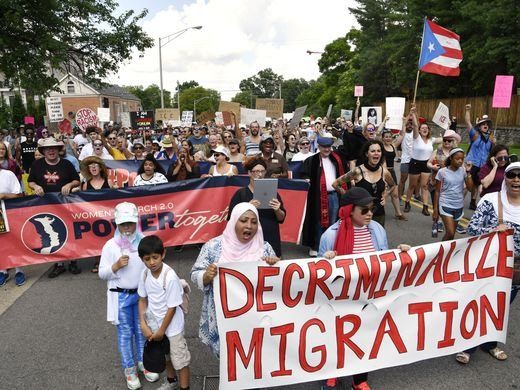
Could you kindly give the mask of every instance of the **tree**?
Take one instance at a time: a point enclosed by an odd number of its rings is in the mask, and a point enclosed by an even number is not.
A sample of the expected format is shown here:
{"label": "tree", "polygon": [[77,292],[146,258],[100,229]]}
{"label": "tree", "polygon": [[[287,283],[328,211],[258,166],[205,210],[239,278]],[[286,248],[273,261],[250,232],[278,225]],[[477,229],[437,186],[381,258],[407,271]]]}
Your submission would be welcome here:
{"label": "tree", "polygon": [[297,108],[296,103],[297,97],[310,87],[309,82],[302,78],[297,79],[293,79],[285,80],[282,83],[282,97],[284,100],[284,112],[292,112]]}
{"label": "tree", "polygon": [[201,85],[197,82],[193,80],[189,81],[186,81],[182,83],[178,84],[178,87],[181,91],[184,90],[200,86]]}
{"label": "tree", "polygon": [[[154,110],[161,107],[160,88],[155,83],[145,88],[142,86],[126,86],[125,88],[140,99],[143,110]],[[165,108],[169,108],[173,107],[172,103],[171,92],[163,89],[164,99],[164,104]]]}
{"label": "tree", "polygon": [[15,93],[13,101],[12,112],[11,110],[12,118],[12,123],[15,127],[24,123],[24,118],[27,114],[26,109],[23,103],[22,97],[19,93]]}
{"label": "tree", "polygon": [[3,128],[8,128],[12,126],[12,116],[11,111],[9,106],[6,102],[3,96],[0,95],[0,128],[5,129]]}
{"label": "tree", "polygon": [[212,111],[214,112],[218,110],[220,99],[220,94],[216,90],[204,88],[205,87],[197,86],[199,87],[190,88],[185,90],[181,90],[180,99],[180,107],[181,111],[194,111],[194,103],[198,100],[196,104],[196,109],[197,113],[201,113],[205,111]]}
{"label": "tree", "polygon": [[116,72],[122,62],[131,58],[134,48],[141,52],[153,46],[153,40],[145,34],[139,23],[147,14],[147,9],[135,15],[132,9],[115,16],[117,2],[113,0],[77,0],[43,1],[19,0],[0,2],[0,70],[8,80],[16,80],[14,84],[30,90],[37,95],[43,94],[52,89],[57,89],[58,75],[68,72],[77,73],[87,82],[98,82],[110,73]]}
{"label": "tree", "polygon": [[283,81],[283,76],[275,74],[271,68],[267,68],[260,71],[255,75],[241,81],[239,87],[241,91],[252,91],[253,95],[260,98],[277,98],[279,95],[280,88]]}
{"label": "tree", "polygon": [[249,108],[254,108],[255,104],[255,100],[256,98],[250,89],[246,91],[242,91],[237,93],[231,100],[233,102],[237,102],[241,104],[243,106]]}

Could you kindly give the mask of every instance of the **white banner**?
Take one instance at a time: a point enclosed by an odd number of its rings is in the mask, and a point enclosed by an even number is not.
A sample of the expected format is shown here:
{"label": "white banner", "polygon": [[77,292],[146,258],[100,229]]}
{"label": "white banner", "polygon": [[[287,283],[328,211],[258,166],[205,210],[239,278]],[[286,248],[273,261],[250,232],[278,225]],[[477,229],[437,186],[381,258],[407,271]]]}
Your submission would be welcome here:
{"label": "white banner", "polygon": [[382,107],[380,106],[377,106],[373,107],[362,107],[362,124],[364,125],[370,123],[376,125],[374,126],[378,126],[383,119],[382,116]]}
{"label": "white banner", "polygon": [[98,107],[97,110],[97,114],[99,122],[109,122],[110,120],[110,108],[104,108]]}
{"label": "white banner", "polygon": [[59,122],[64,119],[63,110],[62,100],[61,97],[47,97],[46,100],[48,118],[50,122]]}
{"label": "white banner", "polygon": [[396,129],[401,130],[403,126],[403,119],[405,108],[406,99],[402,97],[387,97],[385,105],[386,109],[386,115],[388,119],[385,125],[386,129]]}
{"label": "white banner", "polygon": [[395,250],[338,257],[332,260],[317,259],[285,260],[273,266],[258,262],[235,262],[218,265],[218,274],[213,284],[220,343],[220,390],[271,387],[352,375],[456,353],[489,341],[506,342],[514,248],[511,231],[413,247],[408,253]]}
{"label": "white banner", "polygon": [[445,130],[449,128],[450,119],[449,121],[449,110],[447,106],[441,102],[439,102],[439,104],[434,115],[432,119],[433,122]]}
{"label": "white banner", "polygon": [[261,127],[265,127],[266,121],[266,110],[249,109],[247,108],[241,107],[240,112],[240,123],[244,124],[248,127],[251,122],[256,121],[260,124]]}

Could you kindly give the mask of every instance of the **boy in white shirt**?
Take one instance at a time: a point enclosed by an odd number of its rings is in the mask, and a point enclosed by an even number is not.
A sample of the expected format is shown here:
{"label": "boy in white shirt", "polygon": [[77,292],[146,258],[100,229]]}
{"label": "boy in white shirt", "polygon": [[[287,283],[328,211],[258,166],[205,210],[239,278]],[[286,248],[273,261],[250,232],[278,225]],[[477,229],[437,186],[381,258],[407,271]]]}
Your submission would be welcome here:
{"label": "boy in white shirt", "polygon": [[[138,208],[132,203],[124,202],[117,205],[114,212],[115,222],[117,226],[114,236],[103,246],[99,268],[99,277],[107,282],[107,321],[117,326],[118,343],[120,356],[126,379],[128,389],[133,390],[141,388],[141,384],[138,375],[138,369],[143,372],[146,379],[150,382],[154,382],[159,379],[159,375],[145,370],[142,362],[145,339],[139,326],[138,299],[137,289],[141,275],[145,268],[138,255],[137,248],[143,236],[138,226]],[[134,349],[137,355],[137,367],[134,358]]]}
{"label": "boy in white shirt", "polygon": [[145,338],[150,341],[161,341],[164,336],[168,337],[170,345],[170,354],[166,364],[167,377],[159,390],[175,389],[177,385],[175,370],[179,372],[179,382],[181,390],[189,389],[190,378],[189,365],[191,358],[184,335],[184,312],[180,306],[183,302],[183,288],[180,280],[174,270],[168,265],[163,263],[166,254],[163,243],[159,237],[152,235],[142,239],[138,247],[138,253],[146,267],[139,281],[138,293],[139,297],[139,319],[142,332]]}

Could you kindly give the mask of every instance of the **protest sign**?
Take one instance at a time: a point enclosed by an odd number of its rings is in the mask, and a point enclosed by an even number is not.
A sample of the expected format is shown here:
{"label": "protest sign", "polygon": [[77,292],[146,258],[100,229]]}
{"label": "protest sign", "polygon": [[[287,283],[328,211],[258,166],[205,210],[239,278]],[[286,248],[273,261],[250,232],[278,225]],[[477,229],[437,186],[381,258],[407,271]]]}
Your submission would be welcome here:
{"label": "protest sign", "polygon": [[197,115],[197,123],[204,124],[207,122],[213,121],[215,117],[215,113],[210,111],[205,111]]}
{"label": "protest sign", "polygon": [[96,114],[92,109],[88,108],[82,108],[76,112],[76,123],[79,128],[83,131],[85,131],[87,127],[92,126],[98,126],[98,118]]}
{"label": "protest sign", "polygon": [[510,108],[511,102],[512,91],[514,76],[500,75],[496,76],[492,105],[493,108]]}
{"label": "protest sign", "polygon": [[63,134],[70,135],[72,131],[72,125],[70,120],[66,118],[59,122],[58,127],[61,133]]}
{"label": "protest sign", "polygon": [[294,111],[293,113],[283,113],[283,119],[286,121],[288,121],[292,119],[294,115]]}
{"label": "protest sign", "polygon": [[264,110],[260,110],[244,108],[242,107],[240,111],[240,123],[244,123],[248,127],[251,122],[256,121],[260,124],[261,127],[265,127],[266,121],[266,111]]}
{"label": "protest sign", "polygon": [[357,97],[362,97],[364,92],[364,87],[362,86],[355,86],[354,92],[354,96]]}
{"label": "protest sign", "polygon": [[289,125],[289,129],[293,129],[297,128],[304,115],[307,108],[307,104],[306,106],[298,107],[294,112],[293,116]]}
{"label": "protest sign", "polygon": [[121,126],[123,127],[130,128],[131,124],[130,116],[130,112],[121,112],[120,116],[121,122]]}
{"label": "protest sign", "polygon": [[387,97],[385,102],[386,112],[386,116],[388,119],[385,125],[386,129],[396,129],[401,130],[403,125],[403,119],[405,108],[406,99],[402,97]]}
{"label": "protest sign", "polygon": [[160,109],[156,109],[155,112],[155,120],[157,121],[161,121],[164,123],[162,124],[167,124],[174,120],[180,120],[180,113],[178,108],[162,108]]}
{"label": "protest sign", "polygon": [[[139,207],[140,225],[145,234],[158,234],[164,241],[166,246],[203,243],[222,233],[225,226],[229,202],[234,193],[248,184],[250,178],[243,176],[187,180],[154,186],[132,187],[116,190],[81,191],[65,197],[58,193],[47,193],[42,197],[34,196],[6,200],[6,214],[10,224],[10,233],[0,235],[0,248],[10,248],[0,259],[0,269],[32,264],[67,260],[82,257],[99,256],[104,243],[114,234],[114,220],[113,211],[116,204],[125,201],[134,203]],[[308,187],[308,183],[302,180],[279,179],[278,191],[286,205],[287,219],[280,227],[282,241],[297,242],[303,219]],[[109,169],[109,182],[115,180],[120,184],[129,180],[129,175],[121,177],[122,172]],[[139,161],[125,161],[135,165],[137,170]]]}
{"label": "protest sign", "polygon": [[48,118],[51,123],[53,122],[57,122],[61,121],[64,117],[63,112],[63,108],[62,101],[61,97],[47,97],[46,100],[46,104],[47,108]]}
{"label": "protest sign", "polygon": [[376,126],[378,126],[382,120],[382,108],[381,106],[378,106],[374,107],[362,107],[362,124],[364,125],[370,123]]}
{"label": "protest sign", "polygon": [[266,110],[266,116],[272,118],[277,119],[283,116],[284,100],[282,99],[272,99],[256,98],[256,109]]}
{"label": "protest sign", "polygon": [[155,127],[154,115],[154,111],[151,110],[147,111],[138,111],[130,112],[131,128],[139,130],[145,130],[154,129]]}
{"label": "protest sign", "polygon": [[235,124],[234,118],[233,118],[232,114],[233,114],[232,112],[224,111],[223,113],[222,111],[222,116],[224,124],[227,127],[234,126]]}
{"label": "protest sign", "polygon": [[35,118],[31,116],[25,116],[24,119],[24,123],[25,125],[30,124],[34,125],[35,123]]}
{"label": "protest sign", "polygon": [[235,102],[221,101],[219,103],[219,107],[218,111],[221,112],[232,112],[235,114],[236,118],[240,118],[240,112],[241,108],[239,103]]}
{"label": "protest sign", "polygon": [[106,108],[98,107],[97,110],[97,114],[99,122],[109,122],[110,120],[110,108]]}
{"label": "protest sign", "polygon": [[351,110],[341,109],[341,117],[345,119],[346,120],[352,120],[353,111]]}
{"label": "protest sign", "polygon": [[9,231],[9,227],[5,206],[4,200],[0,200],[0,234],[3,233],[8,233]]}
{"label": "protest sign", "polygon": [[222,112],[216,112],[215,115],[215,124],[218,126],[224,125],[224,121],[223,114]]}
{"label": "protest sign", "polygon": [[449,117],[449,110],[447,106],[441,102],[439,102],[439,104],[434,115],[432,119],[433,122],[445,130],[448,130],[450,122]]}
{"label": "protest sign", "polygon": [[193,111],[183,111],[182,114],[181,118],[181,122],[182,126],[191,126],[193,121]]}
{"label": "protest sign", "polygon": [[513,260],[513,230],[469,238],[435,243],[412,248],[407,252],[393,250],[337,257],[332,260],[316,259],[284,260],[271,267],[262,262],[243,262],[219,263],[217,276],[213,282],[214,296],[220,343],[220,390],[273,387],[346,376],[456,353],[489,341],[506,342]]}
{"label": "protest sign", "polygon": [[330,119],[330,117],[332,110],[333,104],[329,104],[327,112],[326,117]]}

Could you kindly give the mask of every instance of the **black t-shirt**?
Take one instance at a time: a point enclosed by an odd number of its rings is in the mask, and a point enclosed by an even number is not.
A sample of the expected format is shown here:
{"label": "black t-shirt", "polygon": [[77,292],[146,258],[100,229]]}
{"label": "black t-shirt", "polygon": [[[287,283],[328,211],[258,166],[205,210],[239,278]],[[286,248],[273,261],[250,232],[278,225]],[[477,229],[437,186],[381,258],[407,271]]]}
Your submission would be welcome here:
{"label": "black t-shirt", "polygon": [[34,182],[43,188],[44,192],[60,192],[63,186],[75,180],[79,180],[79,176],[71,162],[65,159],[61,158],[56,165],[51,165],[46,162],[44,157],[33,162],[29,175],[28,182]]}
{"label": "black t-shirt", "polygon": [[25,172],[29,172],[29,170],[31,166],[35,159],[34,155],[37,149],[37,142],[31,142],[25,141],[20,144],[21,148],[21,154],[22,166]]}
{"label": "black t-shirt", "polygon": [[[281,244],[279,224],[284,222],[279,222],[276,217],[275,213],[273,209],[258,209],[259,221],[262,227],[265,242],[266,240],[272,247],[278,257],[281,257]],[[233,209],[238,203],[251,201],[253,198],[253,194],[247,186],[238,190],[231,199],[229,207],[228,220]],[[282,200],[279,194],[277,194],[277,198],[281,205],[280,209],[286,213]]]}

